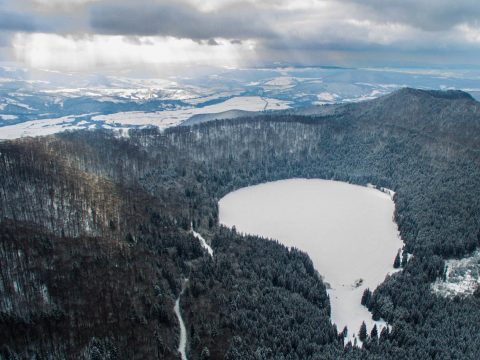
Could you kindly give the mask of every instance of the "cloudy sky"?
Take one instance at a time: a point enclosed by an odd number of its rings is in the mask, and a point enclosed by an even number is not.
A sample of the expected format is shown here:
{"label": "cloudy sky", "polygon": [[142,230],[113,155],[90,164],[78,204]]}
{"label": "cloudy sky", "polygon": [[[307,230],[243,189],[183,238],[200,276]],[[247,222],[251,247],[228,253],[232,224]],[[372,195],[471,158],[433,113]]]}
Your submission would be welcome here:
{"label": "cloudy sky", "polygon": [[289,64],[361,66],[375,66],[480,64],[480,0],[201,0],[0,0],[0,61],[14,61],[36,68],[56,70],[86,71],[133,68],[168,69],[199,66],[221,66],[232,67],[269,65],[278,62]]}

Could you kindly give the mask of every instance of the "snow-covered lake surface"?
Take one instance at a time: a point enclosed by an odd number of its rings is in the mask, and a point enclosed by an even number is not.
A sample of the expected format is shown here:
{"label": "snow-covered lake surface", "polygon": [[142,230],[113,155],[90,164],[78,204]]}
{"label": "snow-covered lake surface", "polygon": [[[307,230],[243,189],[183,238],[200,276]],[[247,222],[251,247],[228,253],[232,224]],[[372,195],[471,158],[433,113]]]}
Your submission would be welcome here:
{"label": "snow-covered lake surface", "polygon": [[[361,324],[365,320],[369,333],[375,323],[367,309],[360,304],[363,292],[365,288],[375,289],[393,269],[393,261],[398,251],[403,245],[393,218],[394,204],[390,195],[370,187],[364,187],[335,181],[314,179],[289,179],[243,188],[228,194],[219,201],[219,214],[220,222],[228,227],[235,226],[238,232],[258,235],[278,240],[286,246],[299,248],[307,253],[311,258],[315,267],[331,287],[328,291],[330,297],[332,310],[332,320],[341,332],[344,326],[348,327],[350,340],[359,329]],[[376,321],[378,327],[383,324]]]}

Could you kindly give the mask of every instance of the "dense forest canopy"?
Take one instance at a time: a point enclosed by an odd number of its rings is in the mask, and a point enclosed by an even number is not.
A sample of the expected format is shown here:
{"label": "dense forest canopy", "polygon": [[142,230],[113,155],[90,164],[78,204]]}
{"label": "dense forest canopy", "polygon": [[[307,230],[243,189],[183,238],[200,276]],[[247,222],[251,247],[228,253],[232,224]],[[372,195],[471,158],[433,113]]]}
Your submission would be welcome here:
{"label": "dense forest canopy", "polygon": [[[477,359],[480,355],[480,298],[475,296],[446,299],[431,293],[430,283],[444,274],[444,258],[466,256],[478,246],[480,238],[480,104],[463,92],[433,92],[405,89],[374,101],[343,105],[328,114],[310,115],[280,114],[211,122],[159,131],[155,129],[131,131],[126,139],[107,131],[76,132],[0,143],[0,340],[0,358],[177,358],[178,326],[172,308],[184,278],[190,279],[180,302],[187,327],[189,359],[358,359]],[[295,177],[333,179],[364,185],[371,183],[395,190],[395,219],[412,259],[363,300],[375,319],[384,318],[392,328],[381,332],[377,338],[373,329],[368,329],[362,349],[343,344],[343,333],[329,322],[330,308],[325,286],[306,254],[257,237],[245,237],[219,226],[217,200],[234,189],[258,183]],[[212,259],[201,247],[190,231],[191,225],[211,242],[215,255]]]}

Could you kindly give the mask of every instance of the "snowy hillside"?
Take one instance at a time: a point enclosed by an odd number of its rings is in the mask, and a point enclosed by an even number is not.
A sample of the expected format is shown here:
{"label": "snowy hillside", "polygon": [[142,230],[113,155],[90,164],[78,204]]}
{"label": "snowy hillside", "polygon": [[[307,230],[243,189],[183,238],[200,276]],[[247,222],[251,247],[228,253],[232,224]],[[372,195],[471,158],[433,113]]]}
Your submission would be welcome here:
{"label": "snowy hillside", "polygon": [[254,115],[260,112],[306,108],[328,104],[354,102],[376,98],[405,86],[434,89],[463,89],[478,97],[480,90],[477,86],[480,70],[455,70],[355,69],[328,67],[286,67],[243,69],[217,69],[209,74],[195,77],[145,78],[77,74],[25,69],[8,66],[0,66],[0,139],[9,139],[18,137],[44,135],[67,130],[104,128],[122,130],[141,127],[154,126],[162,129],[187,122],[192,123],[220,118]]}

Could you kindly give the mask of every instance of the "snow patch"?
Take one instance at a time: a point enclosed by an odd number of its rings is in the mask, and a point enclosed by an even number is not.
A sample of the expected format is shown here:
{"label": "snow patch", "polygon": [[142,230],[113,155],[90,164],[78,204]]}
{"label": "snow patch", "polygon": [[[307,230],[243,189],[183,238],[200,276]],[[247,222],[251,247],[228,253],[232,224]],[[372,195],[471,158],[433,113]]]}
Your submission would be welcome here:
{"label": "snow patch", "polygon": [[296,79],[294,77],[286,76],[282,76],[270,80],[264,83],[265,86],[286,89],[291,88],[295,86]]}
{"label": "snow patch", "polygon": [[445,270],[445,279],[437,279],[431,286],[432,291],[437,294],[445,297],[464,296],[472,295],[480,285],[480,252],[478,249],[472,256],[458,260],[454,259],[446,261]]}
{"label": "snow patch", "polygon": [[16,120],[18,117],[16,115],[0,114],[0,119],[6,121],[12,120]]}
{"label": "snow patch", "polygon": [[201,235],[192,228],[192,232],[193,236],[197,238],[200,242],[201,246],[207,251],[209,255],[213,258],[213,250],[211,247]]}
{"label": "snow patch", "polygon": [[83,129],[86,127],[79,124],[75,124],[76,119],[90,115],[86,114],[84,115],[80,115],[74,116],[72,115],[58,118],[27,121],[22,123],[0,127],[0,140],[7,140],[31,136],[42,136],[49,135],[69,130],[74,130]]}
{"label": "snow patch", "polygon": [[95,121],[102,121],[108,124],[137,126],[156,126],[162,129],[177,125],[197,114],[211,114],[220,113],[231,110],[241,110],[254,112],[268,110],[282,110],[290,108],[290,102],[271,98],[264,98],[257,96],[248,96],[244,97],[233,97],[221,103],[210,105],[203,107],[161,111],[148,113],[144,112],[122,112],[106,115],[99,115],[92,118]]}
{"label": "snow patch", "polygon": [[333,102],[340,97],[336,94],[331,93],[327,92],[322,92],[318,94],[317,95],[318,100],[322,101],[323,102]]}

